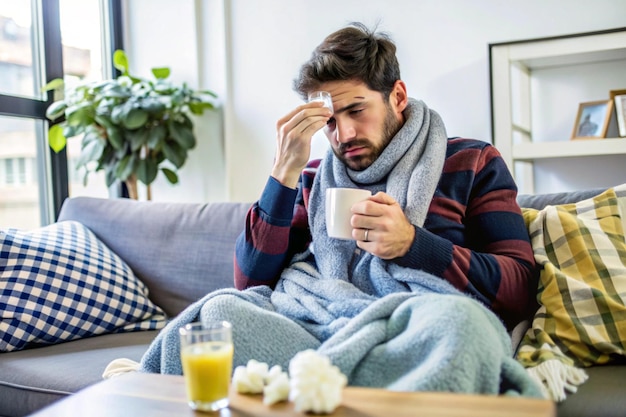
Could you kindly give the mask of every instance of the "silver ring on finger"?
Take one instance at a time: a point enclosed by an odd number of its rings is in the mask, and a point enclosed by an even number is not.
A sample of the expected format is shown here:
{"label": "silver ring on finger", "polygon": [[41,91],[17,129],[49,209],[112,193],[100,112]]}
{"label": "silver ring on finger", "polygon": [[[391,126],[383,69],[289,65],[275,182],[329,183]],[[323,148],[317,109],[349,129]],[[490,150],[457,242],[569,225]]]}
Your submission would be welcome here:
{"label": "silver ring on finger", "polygon": [[365,242],[369,242],[368,236],[369,230],[370,229],[365,229],[364,243]]}

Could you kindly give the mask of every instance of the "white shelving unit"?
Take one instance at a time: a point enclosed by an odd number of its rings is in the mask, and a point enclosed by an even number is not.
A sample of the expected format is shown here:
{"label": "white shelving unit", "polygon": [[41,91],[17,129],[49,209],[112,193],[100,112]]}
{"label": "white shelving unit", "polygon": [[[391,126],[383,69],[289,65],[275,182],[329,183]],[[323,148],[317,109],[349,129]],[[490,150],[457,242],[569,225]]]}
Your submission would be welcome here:
{"label": "white shelving unit", "polygon": [[500,151],[523,193],[535,193],[535,163],[550,164],[551,159],[571,158],[572,164],[580,164],[580,158],[613,156],[618,154],[625,164],[618,163],[606,169],[612,169],[626,183],[626,138],[618,138],[615,116],[613,115],[606,138],[589,140],[571,140],[571,134],[579,102],[609,99],[609,90],[626,89],[626,28],[614,30],[549,38],[490,44],[492,119],[492,132],[494,144]]}

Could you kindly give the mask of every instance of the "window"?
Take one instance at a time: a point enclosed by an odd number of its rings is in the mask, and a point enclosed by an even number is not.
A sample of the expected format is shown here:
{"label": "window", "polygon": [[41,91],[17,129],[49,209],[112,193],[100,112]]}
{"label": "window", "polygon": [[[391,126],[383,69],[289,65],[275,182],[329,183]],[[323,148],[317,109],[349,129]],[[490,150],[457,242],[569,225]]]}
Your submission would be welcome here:
{"label": "window", "polygon": [[0,71],[2,75],[0,79],[0,93],[40,99],[41,95],[36,88],[38,79],[34,53],[35,42],[31,28],[32,15],[33,11],[29,1],[2,1],[0,5]]}
{"label": "window", "polygon": [[56,155],[47,145],[47,121],[45,112],[53,97],[41,92],[41,87],[51,79],[63,77],[67,84],[104,79],[112,76],[111,54],[114,49],[121,48],[121,0],[22,0],[18,1],[0,1],[0,106],[0,227],[34,228],[55,220],[63,200],[71,195],[109,196],[104,180],[91,175],[85,187],[81,173],[68,172],[68,167],[74,167],[72,156],[79,154],[80,140],[69,139],[67,149]]}
{"label": "window", "polygon": [[4,172],[3,179],[0,183],[6,187],[15,186],[13,187],[24,186],[27,184],[27,179],[26,158],[22,157],[16,158],[6,158],[3,160],[4,164]]}

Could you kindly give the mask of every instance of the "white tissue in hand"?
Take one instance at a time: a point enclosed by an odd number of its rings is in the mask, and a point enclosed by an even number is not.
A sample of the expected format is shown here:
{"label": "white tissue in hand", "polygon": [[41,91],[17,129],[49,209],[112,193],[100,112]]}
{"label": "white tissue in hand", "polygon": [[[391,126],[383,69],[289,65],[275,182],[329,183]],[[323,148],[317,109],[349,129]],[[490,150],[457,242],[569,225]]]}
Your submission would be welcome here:
{"label": "white tissue in hand", "polygon": [[244,394],[248,393],[255,394],[262,393],[264,389],[266,380],[268,377],[268,365],[265,363],[259,362],[255,360],[249,360],[247,366],[239,366],[235,369],[232,382],[238,392]]}
{"label": "white tissue in hand", "polygon": [[263,400],[264,404],[271,405],[281,401],[285,401],[289,398],[290,382],[286,372],[282,372],[282,368],[277,365],[271,368],[268,374],[267,381],[266,379],[267,384],[263,390],[264,397]]}
{"label": "white tissue in hand", "polygon": [[306,350],[296,354],[289,364],[290,384],[289,398],[294,404],[295,410],[300,412],[331,413],[341,403],[343,387],[347,384],[347,379],[336,366],[332,365],[328,357],[319,354],[312,350]]}

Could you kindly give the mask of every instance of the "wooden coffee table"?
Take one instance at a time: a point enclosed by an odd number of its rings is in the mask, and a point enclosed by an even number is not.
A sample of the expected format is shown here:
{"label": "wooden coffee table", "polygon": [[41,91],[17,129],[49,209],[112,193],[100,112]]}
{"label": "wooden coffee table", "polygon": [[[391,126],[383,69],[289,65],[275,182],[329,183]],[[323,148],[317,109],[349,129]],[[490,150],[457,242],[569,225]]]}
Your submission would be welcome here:
{"label": "wooden coffee table", "polygon": [[[292,403],[281,403],[271,406],[263,405],[261,395],[241,395],[232,390],[230,397],[231,406],[218,413],[193,412],[186,403],[184,381],[181,376],[135,373],[130,373],[94,385],[47,407],[32,415],[32,417],[63,417],[72,416],[109,417],[174,416],[179,417],[192,416],[265,417],[296,416],[301,417],[310,415],[294,411]],[[551,401],[524,398],[443,393],[406,393],[368,388],[347,387],[344,391],[342,405],[328,416],[337,417],[431,417],[436,416],[491,417],[544,417],[555,416],[555,406]]]}

